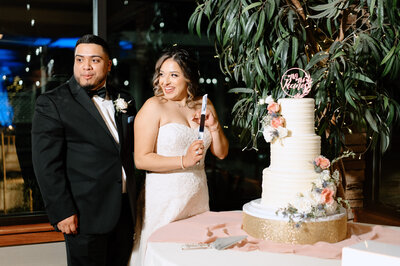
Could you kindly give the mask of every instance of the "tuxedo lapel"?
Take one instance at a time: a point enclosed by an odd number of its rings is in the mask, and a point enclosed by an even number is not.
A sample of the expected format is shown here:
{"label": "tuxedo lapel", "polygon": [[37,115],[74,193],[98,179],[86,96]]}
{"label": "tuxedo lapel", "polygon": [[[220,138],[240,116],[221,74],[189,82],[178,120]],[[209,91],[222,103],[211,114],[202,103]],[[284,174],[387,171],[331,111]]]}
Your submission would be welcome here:
{"label": "tuxedo lapel", "polygon": [[121,113],[118,113],[115,109],[115,120],[117,127],[118,134],[119,138],[119,149],[121,149],[121,147],[123,144],[124,139],[123,135],[124,137],[123,131],[124,133],[123,126],[123,118],[125,115]]}
{"label": "tuxedo lapel", "polygon": [[[119,147],[121,150],[121,147],[123,144],[125,133],[126,123],[126,114],[118,111],[114,108],[115,112],[115,116],[114,117],[116,124],[119,137]],[[118,95],[116,95],[116,91],[110,86],[109,88],[109,92],[113,102],[117,99]]]}
{"label": "tuxedo lapel", "polygon": [[80,103],[89,113],[101,126],[109,137],[111,138],[117,149],[119,149],[119,145],[115,141],[105,122],[99,112],[95,105],[92,101],[87,94],[84,89],[79,86],[74,77],[72,77],[69,81],[69,86],[72,94],[76,101]]}

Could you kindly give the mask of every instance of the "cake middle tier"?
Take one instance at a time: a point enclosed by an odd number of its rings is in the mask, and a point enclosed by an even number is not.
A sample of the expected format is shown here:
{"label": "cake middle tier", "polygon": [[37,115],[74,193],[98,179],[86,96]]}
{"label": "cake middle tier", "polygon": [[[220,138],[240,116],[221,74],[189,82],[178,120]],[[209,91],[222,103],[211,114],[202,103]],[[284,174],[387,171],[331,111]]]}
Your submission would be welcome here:
{"label": "cake middle tier", "polygon": [[283,170],[297,171],[312,170],[314,169],[313,160],[321,154],[321,137],[314,134],[305,135],[289,137],[277,140],[271,146],[271,151],[270,164],[269,168],[276,171]]}

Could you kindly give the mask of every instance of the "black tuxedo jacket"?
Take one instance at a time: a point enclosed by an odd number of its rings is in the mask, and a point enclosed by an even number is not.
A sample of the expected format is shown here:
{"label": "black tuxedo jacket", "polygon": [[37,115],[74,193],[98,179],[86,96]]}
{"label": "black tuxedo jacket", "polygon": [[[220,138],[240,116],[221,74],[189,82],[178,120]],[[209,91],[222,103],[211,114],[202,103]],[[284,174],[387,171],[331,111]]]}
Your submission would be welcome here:
{"label": "black tuxedo jacket", "polygon": [[37,100],[32,125],[32,148],[34,168],[46,207],[50,223],[54,225],[60,221],[74,214],[78,214],[78,230],[83,233],[92,234],[106,233],[111,231],[117,222],[120,215],[122,191],[122,165],[126,173],[127,189],[133,216],[135,216],[135,208],[136,190],[134,178],[133,143],[133,120],[136,113],[133,100],[129,94],[115,89],[107,85],[107,89],[111,95],[113,101],[119,97],[130,103],[126,113],[115,111],[115,119],[118,130],[120,144],[116,143],[108,128],[96,107],[85,91],[77,82],[73,76],[68,82],[39,96]]}

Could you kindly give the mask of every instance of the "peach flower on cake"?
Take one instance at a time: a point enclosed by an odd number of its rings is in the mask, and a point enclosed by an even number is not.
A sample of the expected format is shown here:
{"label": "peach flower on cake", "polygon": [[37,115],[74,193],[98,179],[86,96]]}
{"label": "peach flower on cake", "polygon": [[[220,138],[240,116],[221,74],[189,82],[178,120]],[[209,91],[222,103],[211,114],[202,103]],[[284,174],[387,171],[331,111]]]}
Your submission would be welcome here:
{"label": "peach flower on cake", "polygon": [[281,116],[279,117],[273,118],[271,122],[271,125],[273,128],[284,127],[285,121],[285,119]]}
{"label": "peach flower on cake", "polygon": [[270,113],[278,113],[280,110],[280,106],[279,104],[275,102],[271,102],[268,106],[267,108],[268,112],[268,113],[272,114]]}
{"label": "peach flower on cake", "polygon": [[324,170],[328,169],[330,166],[330,160],[323,156],[319,156],[315,158],[313,162],[315,170],[317,173],[321,173]]}
{"label": "peach flower on cake", "polygon": [[315,160],[315,165],[320,167],[320,168],[324,170],[329,168],[330,167],[330,163],[329,159],[325,158],[327,157],[322,156],[318,156]]}
{"label": "peach flower on cake", "polygon": [[334,200],[334,191],[332,191],[332,190],[328,188],[324,188],[322,192],[321,193],[322,201],[327,204],[331,204]]}

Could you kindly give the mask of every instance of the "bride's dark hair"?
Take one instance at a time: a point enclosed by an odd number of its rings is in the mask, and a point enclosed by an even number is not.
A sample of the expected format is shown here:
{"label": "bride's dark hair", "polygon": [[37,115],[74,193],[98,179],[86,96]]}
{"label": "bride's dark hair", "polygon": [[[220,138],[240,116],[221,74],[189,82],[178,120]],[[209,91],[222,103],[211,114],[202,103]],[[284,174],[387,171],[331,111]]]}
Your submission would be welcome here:
{"label": "bride's dark hair", "polygon": [[174,46],[165,51],[157,61],[155,67],[155,72],[152,79],[153,83],[154,96],[162,96],[163,94],[162,88],[159,86],[159,82],[160,70],[162,64],[168,59],[172,59],[179,65],[183,72],[184,76],[187,80],[188,84],[188,89],[187,87],[188,95],[187,104],[189,105],[197,95],[198,90],[199,86],[199,74],[198,63],[193,56],[189,54],[187,50],[180,48]]}

